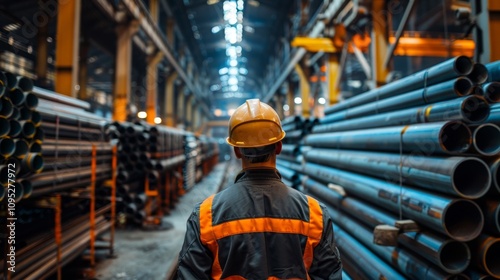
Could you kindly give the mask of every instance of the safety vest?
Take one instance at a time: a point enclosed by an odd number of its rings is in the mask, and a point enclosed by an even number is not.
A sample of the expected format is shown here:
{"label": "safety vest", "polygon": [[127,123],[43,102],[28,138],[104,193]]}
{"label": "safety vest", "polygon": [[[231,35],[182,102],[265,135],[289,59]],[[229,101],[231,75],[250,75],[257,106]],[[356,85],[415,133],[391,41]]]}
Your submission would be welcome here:
{"label": "safety vest", "polygon": [[[215,195],[212,195],[203,202],[200,206],[200,239],[203,245],[207,247],[213,253],[214,259],[212,267],[212,279],[221,279],[223,269],[219,262],[219,255],[218,240],[225,237],[241,234],[269,232],[270,233],[298,234],[308,237],[302,258],[307,272],[308,272],[313,260],[313,250],[319,243],[321,239],[323,230],[323,215],[321,207],[317,201],[307,196],[309,209],[309,221],[294,219],[273,218],[269,217],[249,218],[228,221],[215,225],[212,224],[212,203]],[[234,280],[242,280],[246,278],[240,276],[230,276],[223,279]],[[280,279],[276,277],[270,277],[267,279]],[[308,275],[306,279],[310,279]]]}

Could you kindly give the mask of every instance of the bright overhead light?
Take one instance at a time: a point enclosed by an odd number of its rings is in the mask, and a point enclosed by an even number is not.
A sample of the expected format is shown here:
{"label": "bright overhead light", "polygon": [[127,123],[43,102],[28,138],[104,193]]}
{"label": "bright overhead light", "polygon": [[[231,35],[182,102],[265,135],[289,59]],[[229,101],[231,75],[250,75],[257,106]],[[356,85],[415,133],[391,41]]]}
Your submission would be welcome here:
{"label": "bright overhead light", "polygon": [[[224,75],[228,73],[228,68],[226,67],[219,69],[219,75]],[[229,71],[230,73],[230,68]]]}
{"label": "bright overhead light", "polygon": [[228,73],[231,75],[237,75],[238,73],[238,68],[234,67],[230,67]]}
{"label": "bright overhead light", "polygon": [[137,113],[138,118],[145,119],[147,117],[147,113],[145,111],[141,111]]}
{"label": "bright overhead light", "polygon": [[318,103],[323,105],[324,104],[326,103],[326,99],[324,97],[320,97],[318,100]]}
{"label": "bright overhead light", "polygon": [[232,85],[231,87],[230,85],[230,90],[233,91],[238,91],[239,88],[238,85]]}
{"label": "bright overhead light", "polygon": [[157,124],[161,124],[162,120],[160,117],[155,117],[154,119],[154,123]]}
{"label": "bright overhead light", "polygon": [[222,28],[219,26],[214,26],[213,28],[212,26],[211,32],[214,34],[218,33]]}
{"label": "bright overhead light", "polygon": [[294,103],[297,104],[301,104],[302,102],[302,98],[298,97],[295,97],[294,99]]}
{"label": "bright overhead light", "polygon": [[214,110],[214,115],[217,116],[221,116],[222,114],[222,110],[221,109],[218,109]]}
{"label": "bright overhead light", "polygon": [[248,74],[248,70],[245,68],[239,68],[239,73],[243,75],[247,75]]}
{"label": "bright overhead light", "polygon": [[22,26],[18,23],[10,23],[12,24],[8,24],[3,27],[3,29],[9,32],[14,31],[20,28]]}
{"label": "bright overhead light", "polygon": [[229,61],[230,66],[234,67],[238,65],[238,64],[237,60],[233,59],[231,59],[230,62]]}
{"label": "bright overhead light", "polygon": [[290,108],[288,104],[284,104],[286,105],[283,105],[283,109],[284,111],[288,111]]}
{"label": "bright overhead light", "polygon": [[207,0],[207,4],[210,5],[216,4],[220,1],[218,0]]}
{"label": "bright overhead light", "polygon": [[237,77],[233,76],[231,76],[228,81],[228,84],[231,85],[237,85],[238,83],[238,81]]}

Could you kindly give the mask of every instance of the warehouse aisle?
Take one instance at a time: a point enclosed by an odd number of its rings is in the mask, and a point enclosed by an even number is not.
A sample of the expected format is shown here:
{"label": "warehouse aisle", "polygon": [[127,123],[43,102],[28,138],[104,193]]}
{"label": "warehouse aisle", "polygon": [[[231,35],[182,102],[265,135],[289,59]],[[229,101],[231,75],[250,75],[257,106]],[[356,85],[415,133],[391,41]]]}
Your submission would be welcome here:
{"label": "warehouse aisle", "polygon": [[236,166],[228,161],[216,165],[211,173],[195,185],[193,189],[180,198],[171,213],[163,218],[164,224],[173,226],[169,229],[163,230],[121,229],[116,232],[115,254],[117,258],[113,259],[107,258],[103,255],[98,259],[96,270],[96,278],[102,280],[115,280],[166,279],[169,271],[176,265],[177,255],[181,248],[185,232],[185,224],[194,206],[205,198],[218,191],[225,182],[225,178],[231,178],[231,172],[229,166]]}

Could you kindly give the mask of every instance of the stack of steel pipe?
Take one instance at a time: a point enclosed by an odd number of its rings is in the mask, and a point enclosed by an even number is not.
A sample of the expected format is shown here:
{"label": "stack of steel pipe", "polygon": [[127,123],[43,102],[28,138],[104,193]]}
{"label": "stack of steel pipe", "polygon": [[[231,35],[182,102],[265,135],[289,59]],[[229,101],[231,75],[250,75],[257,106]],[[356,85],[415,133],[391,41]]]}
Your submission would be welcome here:
{"label": "stack of steel pipe", "polygon": [[202,158],[201,159],[201,169],[204,176],[211,172],[213,168],[217,164],[219,155],[219,146],[217,140],[208,136],[204,135],[199,137]]}
{"label": "stack of steel pipe", "polygon": [[[409,279],[437,279],[462,278],[482,274],[500,278],[500,177],[500,129],[495,119],[500,89],[499,80],[491,79],[491,66],[475,63],[465,56],[459,56],[399,80],[348,99],[325,109],[326,114],[301,141],[302,148],[290,147],[293,157],[303,158],[298,164],[287,163],[304,176],[302,180],[304,190],[334,208],[331,212],[342,236],[349,234],[362,248],[375,254],[381,259],[379,267],[390,266]],[[395,220],[412,219],[420,227],[417,232],[400,231],[397,246],[381,246],[373,243],[373,228],[381,223],[395,226]],[[341,248],[341,254],[350,255],[356,260],[355,247]],[[351,271],[365,270],[354,260],[349,266],[355,266]],[[446,250],[440,247],[429,248],[436,245],[454,244]],[[383,219],[373,219],[380,212],[386,213]],[[430,249],[441,250],[429,255]],[[280,155],[278,164],[283,162]]]}
{"label": "stack of steel pipe", "polygon": [[196,183],[196,172],[198,149],[199,151],[197,138],[191,133],[187,133],[184,138],[185,152],[186,161],[183,170],[184,190],[189,191]]}
{"label": "stack of steel pipe", "polygon": [[43,139],[42,149],[38,152],[43,156],[44,166],[43,172],[30,176],[29,180],[33,188],[32,196],[38,196],[50,194],[54,192],[66,191],[75,188],[82,188],[90,185],[92,173],[92,152],[95,147],[96,173],[96,180],[98,188],[104,181],[111,179],[112,146],[105,132],[107,120],[86,110],[90,109],[90,103],[58,94],[38,87],[34,87],[32,93],[40,100],[37,109],[41,119],[40,131],[34,134],[38,141]]}
{"label": "stack of steel pipe", "polygon": [[28,198],[32,193],[32,187],[30,181],[25,179],[31,175],[39,173],[43,170],[43,159],[40,153],[42,141],[40,135],[42,133],[40,113],[36,109],[39,102],[38,97],[32,93],[33,88],[33,84],[32,80],[26,77],[14,75],[8,72],[0,72],[0,182],[0,202],[6,195],[6,189],[10,186],[15,189],[15,194],[11,192],[9,198],[13,198],[17,202],[24,198]]}

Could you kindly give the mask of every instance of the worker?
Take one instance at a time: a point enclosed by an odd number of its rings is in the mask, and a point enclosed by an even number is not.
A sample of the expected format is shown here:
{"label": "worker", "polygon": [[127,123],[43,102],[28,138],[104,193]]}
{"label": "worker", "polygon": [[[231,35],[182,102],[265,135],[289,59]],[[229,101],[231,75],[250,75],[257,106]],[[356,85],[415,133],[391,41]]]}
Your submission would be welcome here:
{"label": "worker", "polygon": [[325,207],[316,200],[298,191],[288,187],[281,181],[281,177],[276,167],[276,157],[282,150],[282,140],[285,136],[278,114],[268,105],[257,99],[250,99],[236,109],[229,121],[229,136],[226,140],[233,148],[236,158],[241,159],[242,171],[236,176],[234,184],[211,196],[195,207],[187,222],[187,229],[183,245],[178,260],[177,279],[250,279],[254,280],[269,279],[341,279],[342,266],[338,250],[334,241],[332,221]]}

